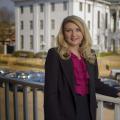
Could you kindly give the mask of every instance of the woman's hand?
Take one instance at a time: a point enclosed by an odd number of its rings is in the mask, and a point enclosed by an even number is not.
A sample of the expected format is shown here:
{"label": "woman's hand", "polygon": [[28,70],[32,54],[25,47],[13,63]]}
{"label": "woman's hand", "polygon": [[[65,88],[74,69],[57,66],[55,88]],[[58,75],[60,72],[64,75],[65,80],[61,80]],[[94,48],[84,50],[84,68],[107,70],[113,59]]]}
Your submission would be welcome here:
{"label": "woman's hand", "polygon": [[120,92],[119,93],[118,91],[117,96],[120,97]]}

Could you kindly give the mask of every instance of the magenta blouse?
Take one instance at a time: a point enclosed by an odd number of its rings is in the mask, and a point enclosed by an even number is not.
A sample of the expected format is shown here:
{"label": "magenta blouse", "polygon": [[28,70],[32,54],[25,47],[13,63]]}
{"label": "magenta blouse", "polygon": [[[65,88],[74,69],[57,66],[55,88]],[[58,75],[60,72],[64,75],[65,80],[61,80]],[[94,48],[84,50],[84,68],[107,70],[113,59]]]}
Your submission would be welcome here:
{"label": "magenta blouse", "polygon": [[88,80],[89,76],[87,71],[85,62],[84,61],[83,57],[82,56],[80,60],[76,55],[75,56],[72,52],[71,54],[71,57],[73,65],[75,82],[75,91],[78,95],[79,94],[83,96],[88,94]]}

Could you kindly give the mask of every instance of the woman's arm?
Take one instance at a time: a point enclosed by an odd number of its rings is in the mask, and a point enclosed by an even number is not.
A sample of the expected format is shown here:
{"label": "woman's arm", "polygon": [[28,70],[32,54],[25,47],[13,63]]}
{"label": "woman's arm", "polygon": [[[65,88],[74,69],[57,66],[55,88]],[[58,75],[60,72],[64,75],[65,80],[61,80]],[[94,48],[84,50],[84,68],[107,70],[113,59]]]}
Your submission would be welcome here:
{"label": "woman's arm", "polygon": [[114,97],[118,97],[119,93],[118,95],[119,91],[118,90],[114,88],[107,85],[100,81],[100,79],[98,79],[98,66],[97,59],[96,57],[95,68],[95,86],[96,92],[101,94]]}
{"label": "woman's arm", "polygon": [[55,50],[55,48],[54,50],[53,48],[49,50],[47,56],[45,64],[45,80],[44,95],[44,112],[45,120],[61,120],[60,117],[60,115],[58,103],[57,85],[58,79],[59,65],[58,56]]}

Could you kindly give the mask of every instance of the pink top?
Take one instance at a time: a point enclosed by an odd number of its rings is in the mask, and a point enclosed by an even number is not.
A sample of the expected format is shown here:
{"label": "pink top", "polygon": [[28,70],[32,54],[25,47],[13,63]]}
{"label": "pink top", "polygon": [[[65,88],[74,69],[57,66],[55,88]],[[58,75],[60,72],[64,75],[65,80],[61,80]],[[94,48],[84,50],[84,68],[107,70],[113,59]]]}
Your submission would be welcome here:
{"label": "pink top", "polygon": [[88,94],[88,80],[89,76],[86,68],[86,65],[83,58],[81,56],[81,59],[80,59],[75,55],[72,53],[71,52],[71,57],[73,65],[75,81],[75,91],[78,95],[79,94],[83,96]]}

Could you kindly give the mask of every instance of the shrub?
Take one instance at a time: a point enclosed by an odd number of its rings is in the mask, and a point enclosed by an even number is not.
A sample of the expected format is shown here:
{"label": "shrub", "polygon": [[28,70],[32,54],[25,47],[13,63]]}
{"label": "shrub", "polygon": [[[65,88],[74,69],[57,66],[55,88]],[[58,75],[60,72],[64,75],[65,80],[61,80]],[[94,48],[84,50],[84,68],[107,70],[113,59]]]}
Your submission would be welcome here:
{"label": "shrub", "polygon": [[0,45],[0,53],[4,53],[4,46],[2,45]]}
{"label": "shrub", "polygon": [[103,52],[96,54],[101,57],[113,55],[118,55],[118,53],[112,52]]}
{"label": "shrub", "polygon": [[34,57],[34,53],[33,52],[25,51],[17,51],[13,53],[13,56],[18,57],[33,58]]}
{"label": "shrub", "polygon": [[0,60],[0,64],[8,64],[8,61]]}
{"label": "shrub", "polygon": [[35,54],[34,57],[37,58],[46,58],[47,54],[47,52],[39,52]]}

